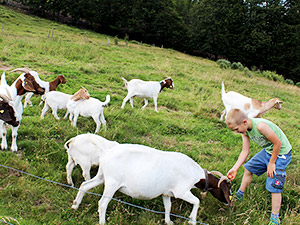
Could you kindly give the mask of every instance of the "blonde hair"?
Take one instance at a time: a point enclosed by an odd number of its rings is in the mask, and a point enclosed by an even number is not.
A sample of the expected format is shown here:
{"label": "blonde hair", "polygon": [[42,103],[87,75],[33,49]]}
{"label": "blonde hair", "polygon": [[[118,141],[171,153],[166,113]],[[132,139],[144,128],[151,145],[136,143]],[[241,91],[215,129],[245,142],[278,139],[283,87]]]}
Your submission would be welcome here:
{"label": "blonde hair", "polygon": [[226,117],[225,123],[228,125],[226,126],[231,125],[238,125],[242,124],[243,120],[248,120],[248,116],[242,111],[239,109],[231,109],[228,113]]}

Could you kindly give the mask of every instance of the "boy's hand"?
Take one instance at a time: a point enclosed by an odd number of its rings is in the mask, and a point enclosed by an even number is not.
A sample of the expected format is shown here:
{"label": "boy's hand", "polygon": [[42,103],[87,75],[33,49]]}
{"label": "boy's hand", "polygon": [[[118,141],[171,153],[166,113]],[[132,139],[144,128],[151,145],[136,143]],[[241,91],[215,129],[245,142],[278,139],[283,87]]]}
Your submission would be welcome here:
{"label": "boy's hand", "polygon": [[274,163],[269,163],[268,165],[267,172],[267,176],[271,177],[269,178],[274,178],[274,173],[276,176],[276,164]]}
{"label": "boy's hand", "polygon": [[228,177],[230,181],[234,180],[237,174],[237,171],[235,170],[231,170],[233,169],[229,170],[228,174],[227,172],[227,177]]}

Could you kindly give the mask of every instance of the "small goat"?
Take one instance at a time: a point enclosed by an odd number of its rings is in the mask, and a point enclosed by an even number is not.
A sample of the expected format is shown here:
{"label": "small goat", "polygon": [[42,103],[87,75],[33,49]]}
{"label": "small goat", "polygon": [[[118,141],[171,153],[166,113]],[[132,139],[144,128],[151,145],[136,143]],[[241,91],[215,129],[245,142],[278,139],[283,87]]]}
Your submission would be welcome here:
{"label": "small goat", "polygon": [[[53,116],[58,120],[60,119],[57,114],[57,110],[63,109],[67,109],[67,104],[68,104],[69,100],[73,97],[74,100],[84,99],[88,99],[90,97],[86,89],[85,88],[81,88],[73,95],[66,94],[58,91],[51,91],[45,94],[45,102],[44,107],[41,114],[41,119],[44,119],[45,113],[49,110],[47,109],[51,108]],[[64,117],[65,119],[68,115],[69,113],[68,109]]]}
{"label": "small goat", "polygon": [[232,206],[231,184],[226,176],[222,176],[220,180],[212,174],[201,168],[197,163],[187,156],[181,153],[175,152],[168,152],[154,149],[146,146],[135,144],[120,144],[113,147],[106,151],[96,139],[91,138],[94,146],[99,149],[99,169],[97,175],[90,180],[83,182],[78,193],[76,198],[73,203],[72,208],[77,210],[86,191],[103,183],[105,186],[103,194],[99,202],[99,223],[104,225],[106,211],[108,204],[117,190],[134,198],[141,199],[152,199],[162,195],[165,208],[165,221],[168,225],[173,223],[170,219],[171,201],[171,197],[179,198],[193,204],[193,208],[190,217],[191,219],[190,224],[196,224],[197,212],[199,205],[199,199],[191,193],[191,189],[196,187],[210,191],[214,197]]}
{"label": "small goat", "polygon": [[70,114],[69,119],[71,121],[71,125],[75,127],[76,127],[77,120],[79,115],[83,116],[84,117],[92,117],[96,124],[95,134],[96,132],[97,134],[101,126],[101,122],[105,127],[106,125],[106,121],[104,115],[104,108],[110,101],[110,95],[107,95],[106,98],[105,102],[101,102],[101,101],[95,98],[90,97],[89,99],[82,99],[72,98],[68,101],[67,105],[67,109]]}
{"label": "small goat", "polygon": [[65,149],[67,150],[68,158],[68,162],[66,166],[67,176],[67,180],[68,184],[74,186],[72,179],[72,171],[75,166],[79,164],[82,170],[82,174],[85,180],[90,180],[90,170],[92,166],[99,166],[99,157],[100,151],[96,148],[91,139],[97,140],[97,141],[102,147],[105,150],[119,144],[119,143],[114,141],[110,141],[98,135],[87,133],[89,134],[81,134],[68,140],[64,145]]}
{"label": "small goat", "polygon": [[145,81],[138,79],[134,79],[129,81],[129,82],[124,78],[122,77],[123,82],[124,80],[125,86],[128,90],[128,94],[127,95],[124,99],[121,108],[124,108],[127,101],[130,100],[131,107],[133,108],[133,97],[135,97],[144,98],[145,104],[142,108],[143,109],[147,106],[148,102],[148,98],[153,98],[154,103],[155,107],[155,111],[158,112],[157,107],[157,99],[159,94],[163,89],[164,88],[168,88],[173,89],[174,87],[173,80],[170,78],[168,78],[159,82],[155,81]]}
{"label": "small goat", "polygon": [[222,88],[221,92],[222,96],[222,100],[225,107],[225,111],[224,109],[221,114],[220,120],[223,120],[224,115],[228,115],[226,114],[232,109],[239,109],[241,110],[250,118],[260,117],[270,110],[272,108],[274,108],[280,110],[281,108],[282,100],[281,102],[279,98],[273,98],[266,102],[262,102],[255,99],[252,99],[244,96],[236,92],[232,91],[226,93],[225,90],[224,84],[222,81]]}
{"label": "small goat", "polygon": [[[9,90],[7,91],[11,94],[11,98],[14,103],[15,110],[16,114],[16,117],[19,122],[19,126],[12,126],[12,141],[11,150],[15,152],[18,150],[17,143],[17,132],[19,128],[22,117],[23,110],[22,101],[24,94],[28,92],[32,92],[36,94],[43,95],[45,91],[38,82],[39,80],[37,72],[33,71],[23,68],[19,68],[10,72],[14,72],[19,71],[24,72],[15,80],[11,86],[8,85],[6,81],[5,73],[2,74],[1,79],[1,86]],[[7,132],[4,121],[0,121],[1,139],[2,137],[1,148],[3,149],[7,149],[7,143],[6,136]]]}
{"label": "small goat", "polygon": [[[49,82],[44,81],[40,80],[41,85],[44,89],[45,87],[45,93],[48,93],[50,91],[56,91],[57,86],[60,84],[65,84],[66,82],[66,80],[64,76],[62,75],[58,75],[53,81]],[[30,92],[28,93],[26,93],[24,104],[24,108],[26,108],[28,104],[31,106],[32,106],[32,103],[30,99],[33,95],[35,93]],[[39,105],[41,105],[43,102],[45,98],[44,94],[41,98],[41,101]]]}

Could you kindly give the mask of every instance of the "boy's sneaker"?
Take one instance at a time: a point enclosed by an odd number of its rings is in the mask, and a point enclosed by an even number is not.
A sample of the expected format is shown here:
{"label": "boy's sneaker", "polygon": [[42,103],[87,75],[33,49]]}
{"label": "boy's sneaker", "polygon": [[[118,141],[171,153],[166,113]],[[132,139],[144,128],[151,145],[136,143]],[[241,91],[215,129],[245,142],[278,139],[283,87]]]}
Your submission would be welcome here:
{"label": "boy's sneaker", "polygon": [[238,201],[242,201],[243,197],[243,193],[242,193],[238,191],[237,193],[236,191],[236,198]]}
{"label": "boy's sneaker", "polygon": [[269,223],[268,225],[279,225],[280,223],[280,219],[279,218],[275,219],[276,218],[270,218]]}

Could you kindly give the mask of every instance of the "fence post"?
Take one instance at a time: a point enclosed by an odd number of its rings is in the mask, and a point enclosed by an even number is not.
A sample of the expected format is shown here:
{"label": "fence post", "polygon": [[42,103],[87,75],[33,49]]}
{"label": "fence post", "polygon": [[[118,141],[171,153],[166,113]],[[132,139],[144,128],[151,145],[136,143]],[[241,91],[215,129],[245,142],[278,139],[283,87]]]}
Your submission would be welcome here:
{"label": "fence post", "polygon": [[53,37],[54,29],[56,28],[54,28],[52,29],[51,40]]}
{"label": "fence post", "polygon": [[49,39],[51,31],[52,30],[49,30],[48,35],[48,39]]}

